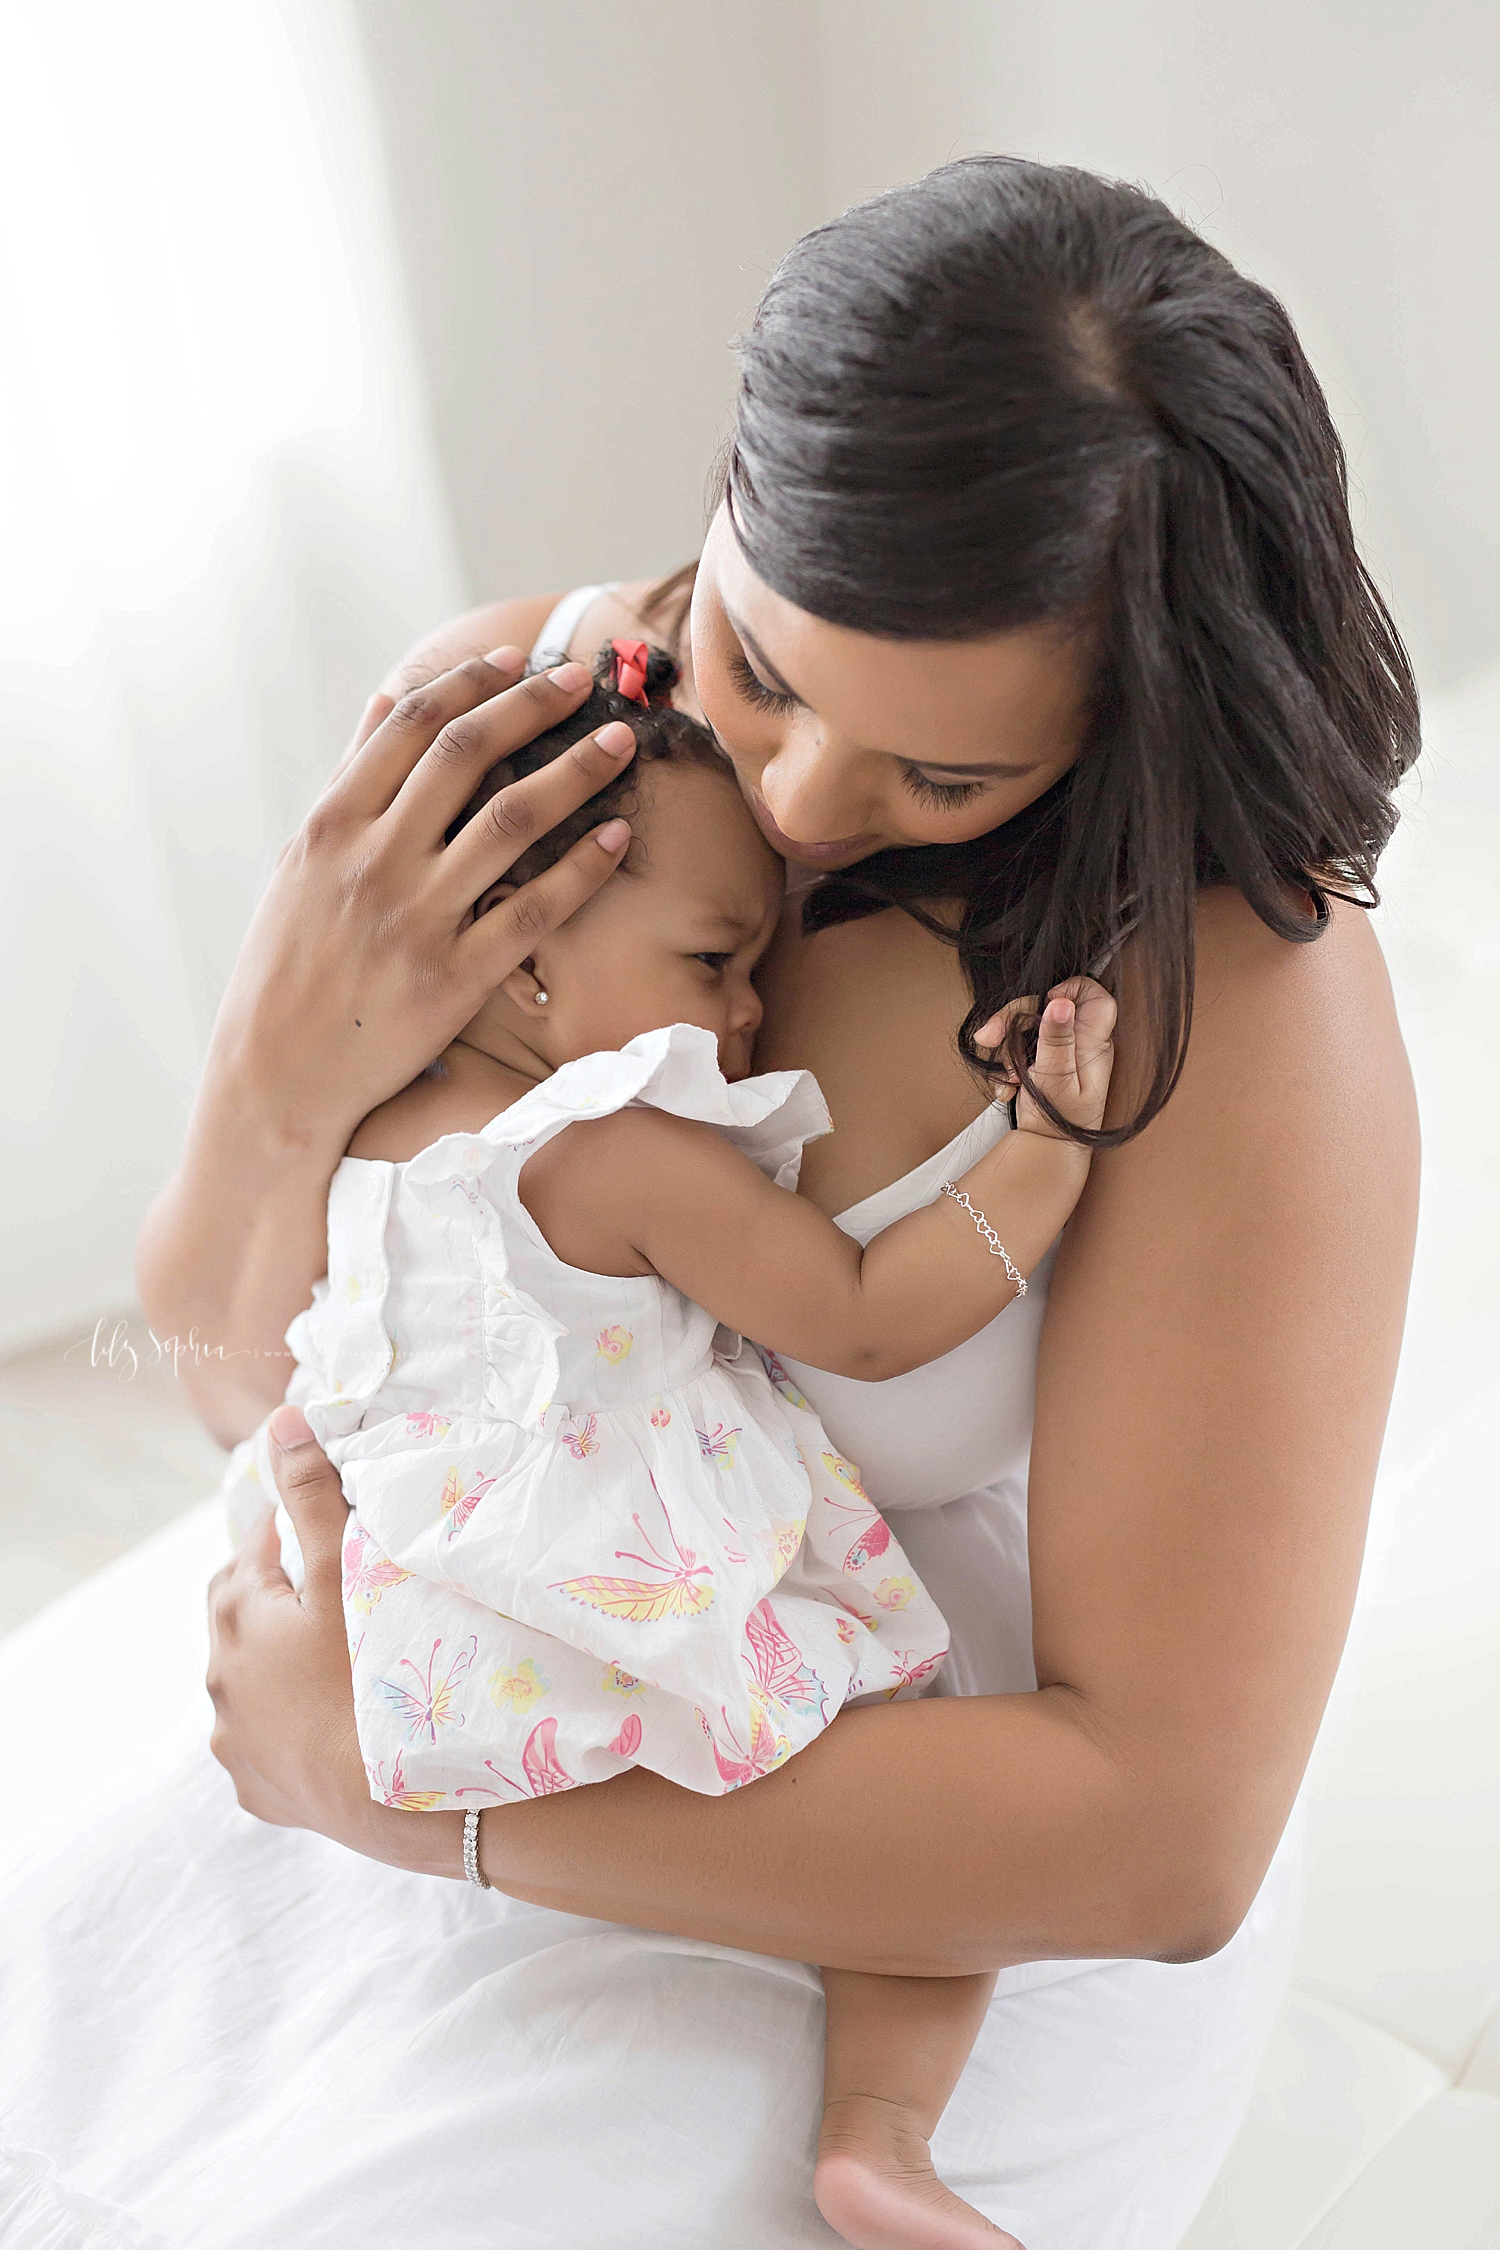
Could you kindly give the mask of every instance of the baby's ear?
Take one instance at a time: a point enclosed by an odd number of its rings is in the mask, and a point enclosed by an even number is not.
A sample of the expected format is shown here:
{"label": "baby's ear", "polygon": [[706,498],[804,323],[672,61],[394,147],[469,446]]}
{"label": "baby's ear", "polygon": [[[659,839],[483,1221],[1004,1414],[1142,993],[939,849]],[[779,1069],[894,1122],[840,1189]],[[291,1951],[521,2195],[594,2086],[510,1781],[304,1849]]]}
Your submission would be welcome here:
{"label": "baby's ear", "polygon": [[501,880],[490,886],[475,903],[471,916],[471,923],[476,922],[495,906],[514,893],[519,886],[512,882]]}

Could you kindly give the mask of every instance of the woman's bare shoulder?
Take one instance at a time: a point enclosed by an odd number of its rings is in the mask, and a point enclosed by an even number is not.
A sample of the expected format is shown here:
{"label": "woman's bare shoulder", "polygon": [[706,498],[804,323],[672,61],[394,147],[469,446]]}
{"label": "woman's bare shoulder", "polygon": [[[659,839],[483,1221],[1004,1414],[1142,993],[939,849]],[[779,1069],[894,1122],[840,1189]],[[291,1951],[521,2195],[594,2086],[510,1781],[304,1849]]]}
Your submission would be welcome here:
{"label": "woman's bare shoulder", "polygon": [[466,660],[509,645],[531,652],[560,596],[555,593],[507,598],[481,604],[442,623],[413,644],[381,682],[381,692],[396,697]]}
{"label": "woman's bare shoulder", "polygon": [[[412,646],[381,683],[382,692],[396,696],[469,658],[511,644],[529,653],[536,645],[562,594],[554,592],[505,598],[483,603],[439,625]],[[577,621],[566,654],[590,663],[602,643],[618,635],[660,638],[661,623],[643,617],[641,611],[657,581],[642,578],[603,588]]]}
{"label": "woman's bare shoulder", "polygon": [[1253,1113],[1281,1114],[1284,1118],[1397,1117],[1412,1113],[1411,1079],[1386,965],[1366,911],[1334,900],[1326,929],[1307,943],[1292,943],[1270,930],[1236,891],[1217,889],[1206,892],[1199,905],[1193,1027],[1184,1082],[1211,1096],[1213,1086],[1232,1086]]}

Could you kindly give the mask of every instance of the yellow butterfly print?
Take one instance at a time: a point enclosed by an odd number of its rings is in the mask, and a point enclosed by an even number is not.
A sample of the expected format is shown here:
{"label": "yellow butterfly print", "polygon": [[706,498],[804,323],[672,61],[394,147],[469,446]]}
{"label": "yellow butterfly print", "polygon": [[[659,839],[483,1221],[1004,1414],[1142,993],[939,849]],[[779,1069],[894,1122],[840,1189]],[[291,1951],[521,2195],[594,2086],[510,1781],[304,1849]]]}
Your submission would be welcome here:
{"label": "yellow butterfly print", "polygon": [[706,1462],[712,1461],[723,1471],[727,1471],[732,1464],[736,1455],[738,1438],[742,1433],[740,1426],[728,1428],[720,1421],[712,1432],[701,1430],[696,1431],[701,1458]]}
{"label": "yellow butterfly print", "polygon": [[636,1513],[632,1518],[650,1555],[616,1550],[616,1559],[637,1561],[645,1570],[663,1573],[661,1578],[634,1579],[610,1574],[589,1574],[555,1583],[554,1589],[605,1615],[633,1623],[655,1623],[665,1618],[697,1615],[711,1605],[715,1597],[710,1565],[700,1562],[693,1551],[681,1548],[663,1502],[662,1510],[676,1560],[672,1562],[657,1549]]}
{"label": "yellow butterfly print", "polygon": [[796,1555],[802,1543],[806,1527],[805,1518],[794,1521],[778,1523],[773,1526],[774,1557],[784,1569]]}
{"label": "yellow butterfly print", "polygon": [[596,1340],[596,1355],[612,1365],[620,1365],[629,1354],[633,1345],[633,1333],[622,1325],[614,1324],[600,1331]]}
{"label": "yellow butterfly print", "polygon": [[365,1766],[372,1794],[385,1804],[398,1809],[421,1811],[434,1809],[442,1803],[443,1792],[439,1790],[410,1790],[406,1787],[401,1754],[398,1750],[390,1783],[385,1782],[383,1762],[373,1767]]}
{"label": "yellow butterfly print", "polygon": [[825,1450],[822,1455],[823,1462],[832,1474],[862,1499],[869,1501],[870,1497],[862,1484],[859,1472],[854,1465],[841,1455]]}
{"label": "yellow butterfly print", "polygon": [[599,1441],[596,1435],[597,1417],[593,1412],[580,1417],[569,1417],[559,1430],[560,1440],[574,1458],[581,1462],[599,1451]]}
{"label": "yellow butterfly print", "polygon": [[356,1525],[346,1539],[343,1551],[343,1595],[346,1605],[368,1616],[385,1591],[408,1580],[413,1574],[382,1554],[362,1526]]}
{"label": "yellow butterfly print", "polygon": [[898,1612],[908,1607],[916,1593],[915,1581],[907,1574],[883,1579],[874,1591],[874,1599],[881,1608],[891,1612]]}
{"label": "yellow butterfly print", "polygon": [[605,1665],[601,1685],[604,1691],[630,1697],[645,1692],[645,1684],[641,1679],[625,1670],[617,1664],[610,1662]]}
{"label": "yellow butterfly print", "polygon": [[465,1492],[457,1466],[449,1466],[440,1497],[440,1513],[448,1519],[448,1536],[450,1540],[463,1529],[480,1501],[496,1480],[492,1477],[479,1476],[471,1489]]}
{"label": "yellow butterfly print", "polygon": [[531,1658],[525,1658],[511,1670],[501,1668],[491,1675],[488,1684],[490,1698],[497,1708],[507,1708],[522,1715],[548,1692],[550,1681]]}

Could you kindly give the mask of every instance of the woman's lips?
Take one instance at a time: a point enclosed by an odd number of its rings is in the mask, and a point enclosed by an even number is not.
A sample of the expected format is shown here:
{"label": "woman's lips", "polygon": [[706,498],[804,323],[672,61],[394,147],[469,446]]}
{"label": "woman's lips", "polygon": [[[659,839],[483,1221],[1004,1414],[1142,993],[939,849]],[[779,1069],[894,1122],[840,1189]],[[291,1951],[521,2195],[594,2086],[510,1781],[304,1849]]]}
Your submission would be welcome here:
{"label": "woman's lips", "polygon": [[875,839],[855,836],[831,842],[810,843],[788,837],[775,821],[759,792],[751,790],[750,795],[752,809],[767,839],[782,856],[800,863],[818,866],[848,864],[875,849]]}

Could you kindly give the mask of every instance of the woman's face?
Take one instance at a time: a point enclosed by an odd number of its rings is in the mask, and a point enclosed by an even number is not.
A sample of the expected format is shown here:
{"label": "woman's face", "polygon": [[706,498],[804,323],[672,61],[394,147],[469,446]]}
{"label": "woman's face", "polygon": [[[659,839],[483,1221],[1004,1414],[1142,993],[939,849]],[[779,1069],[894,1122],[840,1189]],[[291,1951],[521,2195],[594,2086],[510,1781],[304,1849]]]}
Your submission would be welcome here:
{"label": "woman's face", "polygon": [[886,848],[964,842],[999,827],[1045,791],[1077,758],[1086,729],[1093,654],[1089,633],[1050,621],[964,641],[899,641],[871,636],[813,618],[767,587],[749,567],[721,507],[711,527],[695,583],[691,625],[694,683],[704,714],[735,765],[744,793],[767,839],[789,860],[821,869],[838,869]]}

